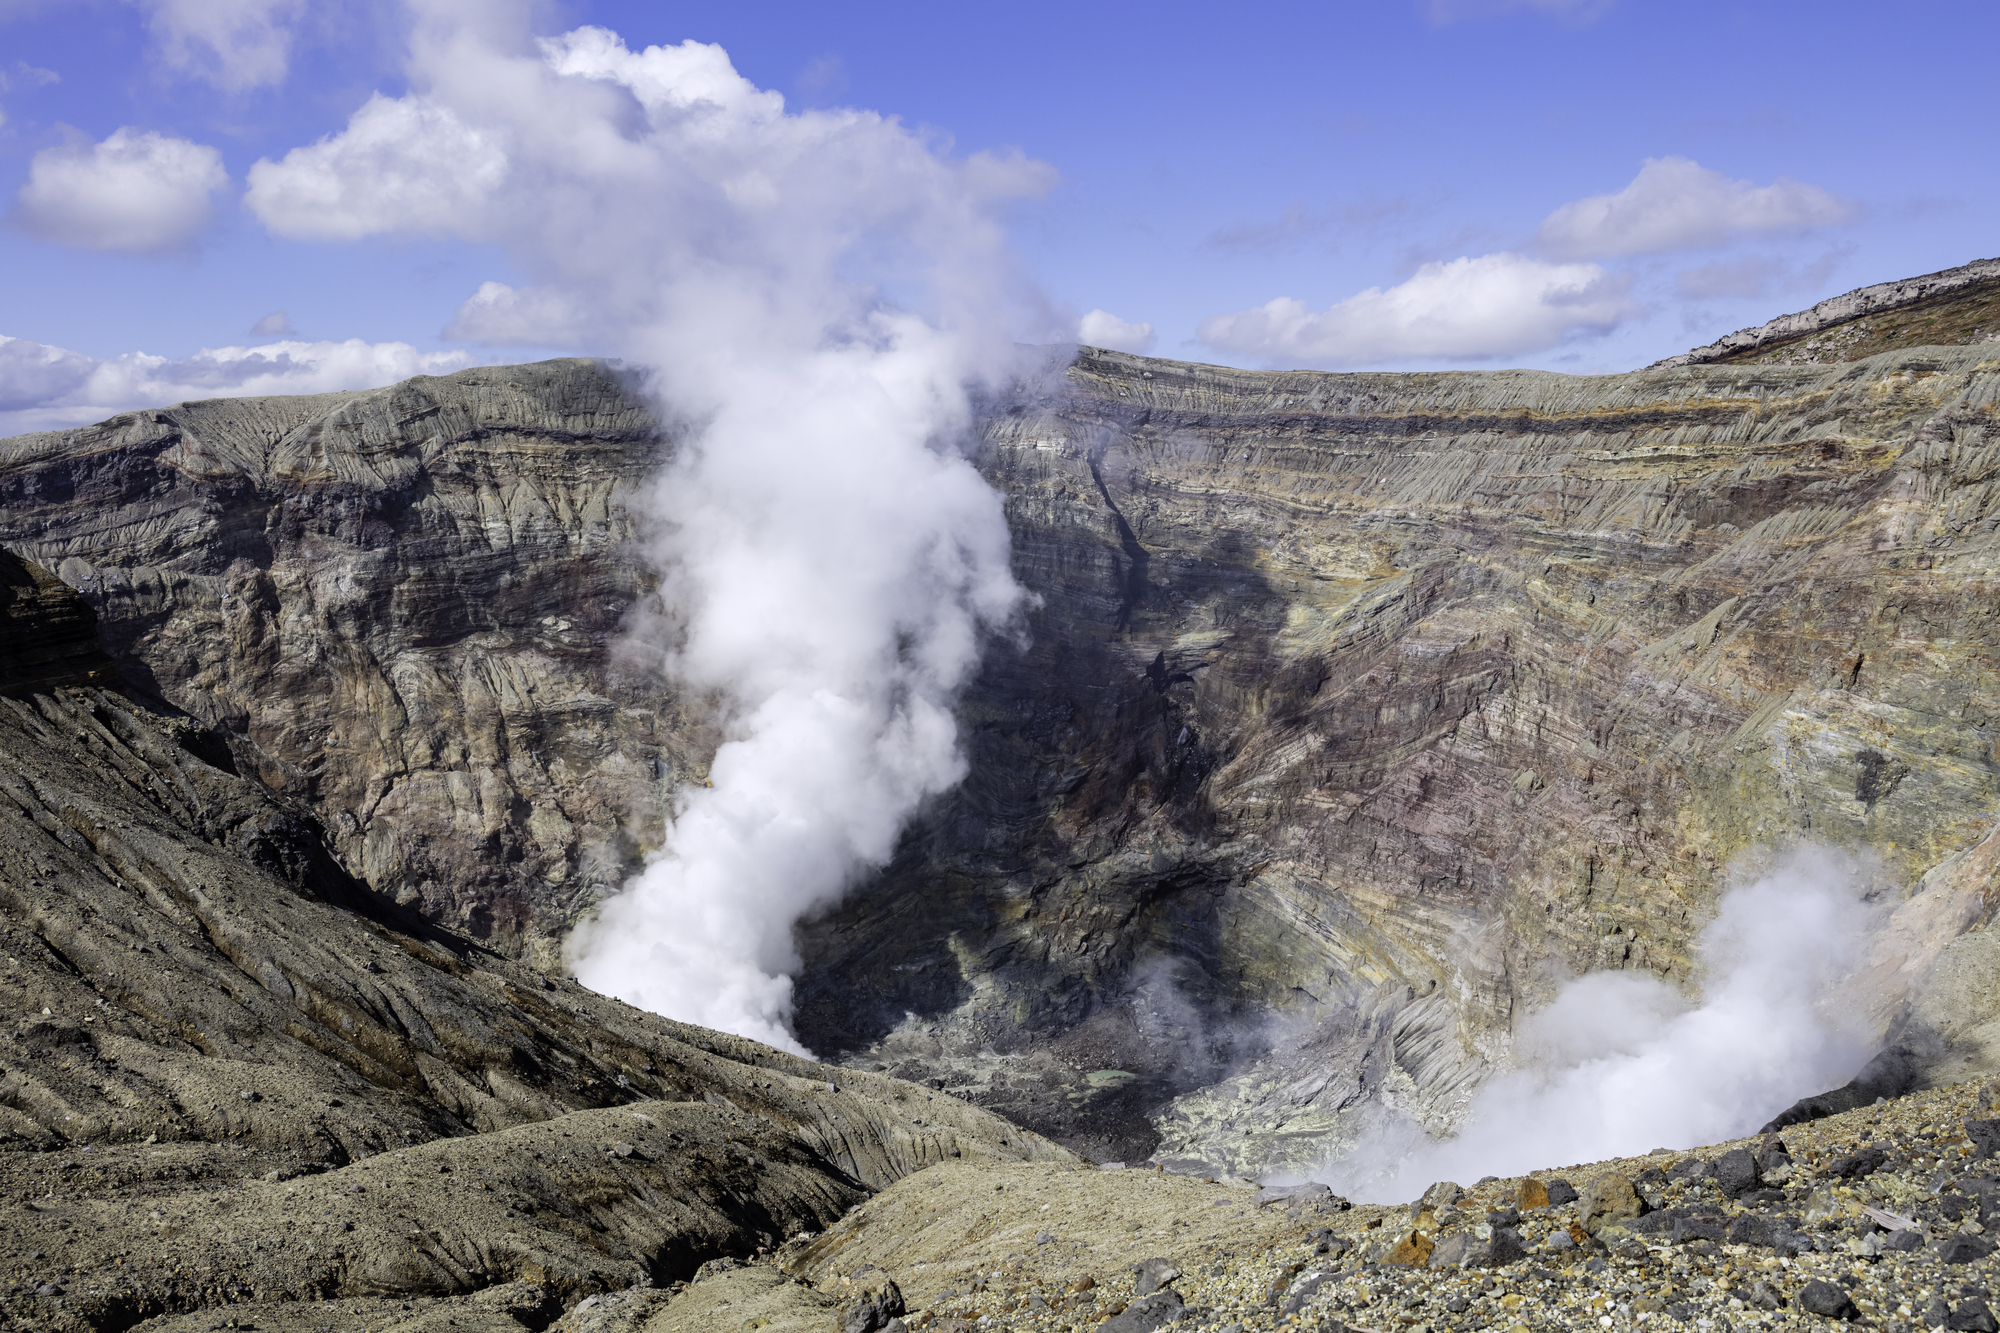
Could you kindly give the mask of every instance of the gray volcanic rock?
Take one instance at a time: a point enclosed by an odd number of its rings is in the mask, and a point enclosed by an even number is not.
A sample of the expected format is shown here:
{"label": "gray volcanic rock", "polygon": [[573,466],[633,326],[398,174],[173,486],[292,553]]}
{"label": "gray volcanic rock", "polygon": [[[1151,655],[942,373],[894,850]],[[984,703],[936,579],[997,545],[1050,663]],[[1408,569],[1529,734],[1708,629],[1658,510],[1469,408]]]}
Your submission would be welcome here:
{"label": "gray volcanic rock", "polygon": [[660,829],[657,795],[677,778],[701,772],[710,743],[651,672],[625,677],[612,662],[611,636],[650,583],[628,548],[635,529],[626,501],[655,459],[658,435],[645,408],[595,363],[575,361],[413,380],[381,392],[199,402],[0,442],[0,539],[82,591],[129,683],[221,731],[245,774],[317,811],[344,866],[429,916],[516,952],[557,932],[596,888],[615,882]]}
{"label": "gray volcanic rock", "polygon": [[2000,259],[1988,259],[1918,277],[1858,288],[1754,328],[1740,330],[1712,343],[1655,363],[1653,368],[1722,363],[1811,364],[1855,360],[1887,350],[1930,345],[1953,345],[2000,342]]}
{"label": "gray volcanic rock", "polygon": [[[1042,599],[1025,652],[998,649],[967,704],[973,773],[909,839],[896,864],[807,932],[800,1029],[814,1049],[854,1049],[892,1069],[930,1069],[1013,1117],[1059,1134],[1092,1121],[1115,1140],[1090,1150],[1127,1158],[1147,1144],[1124,1114],[1187,1081],[1226,1080],[1159,1117],[1160,1158],[1235,1173],[1311,1169],[1376,1124],[1389,1100],[1436,1132],[1448,1129],[1489,1068],[1509,1060],[1512,1020],[1553,994],[1551,969],[1639,968],[1689,984],[1694,937],[1739,860],[1803,839],[1875,854],[1874,894],[1900,900],[1860,1003],[1887,1030],[1901,994],[1958,934],[1987,920],[1999,783],[1984,756],[1999,691],[1986,589],[2000,551],[1985,510],[2000,365],[1978,348],[1929,348],[1840,367],[1700,367],[1585,378],[1536,373],[1396,375],[1240,372],[1084,349],[1064,379],[990,420],[983,469],[1008,496],[1017,570]],[[1136,1073],[1123,1085],[1085,1081],[1094,1068]]]}
{"label": "gray volcanic rock", "polygon": [[[1987,350],[1901,350],[1843,366],[1701,366],[1621,375],[1251,373],[1084,349],[1066,369],[989,404],[979,467],[1007,495],[1017,574],[1041,598],[1026,646],[996,645],[962,709],[971,775],[921,816],[890,866],[801,933],[800,1032],[811,1048],[954,1090],[1104,1158],[1168,1157],[1204,1174],[1308,1168],[1396,1108],[1446,1130],[1560,972],[1632,967],[1692,985],[1692,941],[1738,861],[1803,838],[1874,853],[1872,892],[1896,905],[1859,1005],[1934,1066],[2000,1060],[1986,887],[2000,858],[1991,731],[2000,710],[1989,583],[2000,559],[1988,497],[1999,375]],[[431,920],[550,965],[550,942],[657,839],[664,790],[701,776],[714,740],[697,711],[613,647],[650,585],[634,551],[634,498],[662,448],[642,407],[591,363],[556,362],[423,380],[367,394],[195,404],[0,444],[0,535],[83,591],[126,678],[226,733],[240,768],[320,821],[339,865]]]}
{"label": "gray volcanic rock", "polygon": [[109,684],[117,679],[116,666],[98,645],[96,618],[90,607],[47,571],[0,548],[0,690],[18,694],[65,685]]}
{"label": "gray volcanic rock", "polygon": [[[323,846],[312,815],[228,769],[228,753],[195,728],[100,687],[30,690],[0,676],[0,1066],[0,1250],[38,1265],[58,1293],[0,1292],[0,1318],[62,1330],[122,1329],[146,1318],[235,1303],[301,1298],[455,1297],[525,1282],[554,1302],[529,1327],[589,1292],[689,1277],[706,1259],[755,1251],[830,1224],[874,1191],[933,1162],[1073,1161],[1057,1146],[933,1090],[858,1071],[839,1071],[738,1038],[677,1024],[547,977],[435,925],[349,877]],[[57,625],[81,613],[65,591],[42,600]]]}

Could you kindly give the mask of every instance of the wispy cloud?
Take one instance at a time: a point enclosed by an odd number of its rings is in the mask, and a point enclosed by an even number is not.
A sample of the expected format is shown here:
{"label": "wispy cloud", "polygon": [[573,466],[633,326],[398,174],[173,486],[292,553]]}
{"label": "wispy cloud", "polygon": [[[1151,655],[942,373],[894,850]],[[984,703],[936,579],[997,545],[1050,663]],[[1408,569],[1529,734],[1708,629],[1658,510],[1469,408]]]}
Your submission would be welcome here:
{"label": "wispy cloud", "polygon": [[1518,254],[1501,253],[1427,264],[1394,288],[1372,288],[1317,312],[1294,298],[1277,298],[1260,307],[1209,318],[1198,327],[1201,340],[1218,350],[1283,366],[1337,368],[1406,360],[1477,360],[1546,350],[1572,337],[1604,332],[1641,312],[1629,292],[1630,278],[1587,263],[1553,263]]}
{"label": "wispy cloud", "polygon": [[1730,178],[1684,157],[1647,158],[1635,179],[1618,193],[1590,197],[1560,206],[1543,221],[1535,235],[1533,249],[1557,259],[1594,259],[1662,254],[1721,246],[1746,237],[1797,234],[1850,222],[1860,215],[1859,205],[1818,187],[1782,176],[1766,187]]}
{"label": "wispy cloud", "polygon": [[1574,26],[1583,26],[1595,22],[1614,7],[1616,0],[1421,0],[1421,8],[1433,26],[1446,26],[1461,22],[1525,11],[1540,14]]}
{"label": "wispy cloud", "polygon": [[304,0],[138,0],[167,66],[231,93],[280,84],[287,75],[294,25],[304,12]]}
{"label": "wispy cloud", "polygon": [[1750,255],[1716,261],[1679,273],[1675,279],[1676,294],[1687,301],[1721,298],[1758,298],[1780,293],[1812,292],[1822,287],[1839,267],[1857,251],[1855,245],[1845,245],[1827,251],[1810,263],[1798,264],[1778,256]]}
{"label": "wispy cloud", "polygon": [[1336,205],[1314,210],[1301,203],[1290,204],[1274,220],[1237,222],[1211,232],[1204,242],[1207,247],[1235,253],[1272,255],[1294,252],[1311,241],[1345,231],[1372,229],[1389,220],[1406,217],[1412,211],[1407,200],[1397,199],[1384,202],[1355,205]]}

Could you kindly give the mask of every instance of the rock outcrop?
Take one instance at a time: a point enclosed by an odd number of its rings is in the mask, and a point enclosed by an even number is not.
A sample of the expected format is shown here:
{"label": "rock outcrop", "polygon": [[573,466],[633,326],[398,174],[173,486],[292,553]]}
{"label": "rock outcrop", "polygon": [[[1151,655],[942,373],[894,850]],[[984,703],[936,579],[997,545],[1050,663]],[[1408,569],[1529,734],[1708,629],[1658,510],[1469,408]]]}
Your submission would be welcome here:
{"label": "rock outcrop", "polygon": [[62,686],[112,683],[118,675],[114,664],[98,645],[96,617],[89,606],[46,570],[0,548],[0,692],[22,694]]}
{"label": "rock outcrop", "polygon": [[704,762],[707,738],[651,672],[621,673],[611,650],[623,614],[650,584],[630,548],[636,531],[627,499],[654,463],[658,436],[644,407],[593,362],[554,362],[524,370],[472,371],[369,393],[208,401],[117,417],[91,429],[21,436],[0,444],[0,538],[83,593],[128,683],[217,729],[245,774],[319,812],[341,864],[424,914],[516,953],[546,943],[597,890],[615,883],[661,825],[657,797]]}
{"label": "rock outcrop", "polygon": [[[1996,572],[2000,365],[1990,347],[1910,349],[1831,366],[1701,365],[1616,375],[1251,373],[1091,350],[988,412],[979,466],[1007,496],[1018,575],[1041,599],[1026,647],[996,645],[962,709],[972,774],[912,827],[893,864],[801,933],[800,1033],[813,1049],[960,1092],[1102,1158],[1169,1152],[1237,1170],[1281,1164],[1392,1106],[1441,1129],[1509,1048],[1513,1023],[1570,972],[1635,967],[1692,986],[1692,939],[1732,875],[1801,839],[1869,853],[1870,892],[1898,910],[1873,973],[1880,1028],[1920,1021],[1948,1060],[1988,1048],[1990,1012],[1908,1015],[1898,999],[1948,963],[1975,997],[1995,885]],[[83,592],[127,681],[226,734],[239,769],[323,824],[337,864],[425,919],[547,965],[550,941],[657,838],[661,795],[700,774],[712,741],[697,708],[615,651],[624,616],[648,594],[633,501],[666,444],[610,372],[574,360],[422,380],[367,394],[196,404],[0,443],[0,536]]]}
{"label": "rock outcrop", "polygon": [[1655,363],[1655,368],[1721,363],[1816,364],[1857,360],[1884,351],[1931,345],[1957,345],[2000,342],[2000,259],[1987,259],[1920,277],[1866,286],[1820,302],[1808,310],[1787,315],[1757,327],[1737,331],[1712,343]]}
{"label": "rock outcrop", "polygon": [[[0,1291],[0,1316],[58,1330],[117,1330],[154,1317],[246,1301],[480,1296],[466,1317],[523,1303],[537,1329],[587,1293],[689,1278],[706,1260],[751,1254],[831,1223],[873,1192],[935,1161],[1071,1162],[1056,1145],[927,1087],[820,1065],[740,1039],[650,1016],[494,953],[356,881],[325,848],[314,814],[231,770],[230,753],[197,724],[96,686],[10,691],[0,703],[0,1245],[36,1281]],[[48,638],[88,613],[60,586],[42,594]]]}

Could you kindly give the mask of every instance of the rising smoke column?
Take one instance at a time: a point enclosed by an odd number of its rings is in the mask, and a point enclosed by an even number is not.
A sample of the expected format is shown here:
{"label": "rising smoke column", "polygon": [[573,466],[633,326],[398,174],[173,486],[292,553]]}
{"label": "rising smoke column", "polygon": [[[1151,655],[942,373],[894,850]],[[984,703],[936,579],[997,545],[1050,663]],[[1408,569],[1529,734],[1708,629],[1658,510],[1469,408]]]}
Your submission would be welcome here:
{"label": "rising smoke column", "polygon": [[1863,1006],[1838,1004],[1843,985],[1860,965],[1873,915],[1860,899],[1854,868],[1830,853],[1801,850],[1754,883],[1727,893],[1696,944],[1707,978],[1697,1003],[1648,974],[1600,971],[1569,982],[1551,1005],[1526,1020],[1516,1043],[1521,1065],[1482,1087],[1453,1138],[1432,1142],[1410,1121],[1389,1126],[1316,1175],[1351,1197],[1370,1201],[1405,1202],[1436,1181],[1514,1175],[1558,1165],[1720,1142],[1749,1133],[1800,1098],[1841,1085],[1858,1073],[1870,1051],[1848,1018]]}
{"label": "rising smoke column", "polygon": [[1000,500],[955,449],[969,425],[968,386],[1007,373],[1015,337],[1042,335],[1006,251],[1003,210],[1050,185],[1048,169],[1017,157],[960,158],[891,119],[853,110],[786,113],[782,98],[744,81],[721,48],[695,43],[633,51],[601,27],[535,42],[517,5],[429,0],[415,5],[408,95],[371,98],[340,133],[252,169],[246,203],[275,233],[343,241],[381,233],[443,234],[500,244],[529,284],[486,283],[461,307],[452,336],[508,344],[570,345],[638,362],[677,435],[677,453],[649,494],[671,637],[660,646],[678,683],[718,699],[727,736],[704,787],[679,792],[664,852],[571,941],[571,959],[585,982],[660,1012],[798,1049],[789,1027],[793,921],[835,898],[863,868],[884,863],[910,811],[963,773],[951,703],[977,662],[981,641],[1019,609]]}

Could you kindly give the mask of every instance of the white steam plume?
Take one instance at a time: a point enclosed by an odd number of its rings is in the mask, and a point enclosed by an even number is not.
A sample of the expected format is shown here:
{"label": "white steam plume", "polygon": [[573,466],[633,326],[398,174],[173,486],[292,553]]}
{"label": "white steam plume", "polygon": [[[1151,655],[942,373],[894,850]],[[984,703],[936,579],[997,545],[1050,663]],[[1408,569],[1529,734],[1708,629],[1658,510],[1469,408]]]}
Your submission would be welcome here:
{"label": "white steam plume", "polygon": [[1457,1135],[1432,1142],[1409,1122],[1391,1126],[1316,1174],[1345,1194],[1370,1201],[1405,1202],[1439,1179],[1468,1180],[1727,1140],[1748,1133],[1798,1099],[1845,1083],[1863,1066],[1869,1048],[1831,1000],[1860,963],[1872,913],[1860,902],[1851,869],[1826,852],[1795,853],[1757,883],[1728,893],[1697,943],[1709,977],[1698,1005],[1649,975],[1601,971],[1568,984],[1554,1003],[1525,1022],[1519,1043],[1523,1066],[1488,1083],[1476,1097]]}
{"label": "white steam plume", "polygon": [[584,982],[656,1011],[798,1049],[790,1030],[791,928],[799,914],[835,899],[864,867],[883,863],[916,803],[956,782],[963,768],[951,705],[989,635],[1019,608],[1001,502],[960,453],[973,386],[1009,372],[1016,336],[1042,337],[1005,246],[1004,210],[1052,183],[1047,167],[1013,156],[962,157],[891,119],[856,110],[786,112],[782,97],[744,81],[719,47],[694,43],[634,51],[601,27],[531,41],[521,7],[491,0],[420,0],[406,96],[371,98],[342,132],[251,169],[245,202],[274,232],[340,241],[382,232],[446,234],[503,244],[528,285],[485,284],[461,306],[450,336],[501,344],[571,345],[639,362],[676,433],[677,454],[650,494],[666,603],[664,658],[678,684],[718,700],[726,735],[706,785],[680,791],[661,855],[571,939],[570,958]]}

